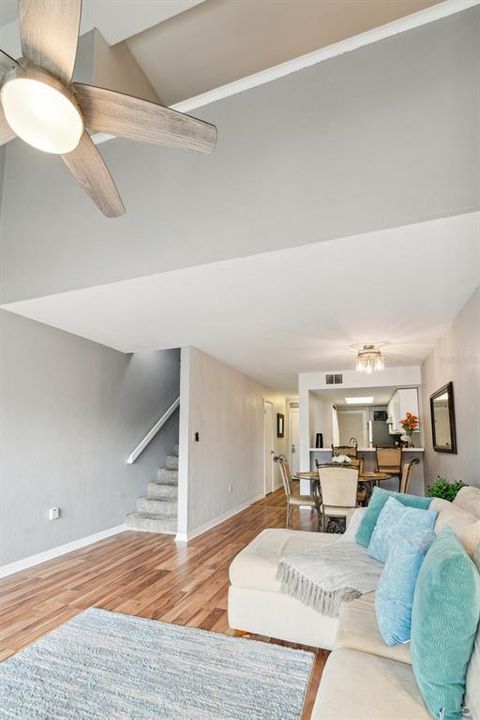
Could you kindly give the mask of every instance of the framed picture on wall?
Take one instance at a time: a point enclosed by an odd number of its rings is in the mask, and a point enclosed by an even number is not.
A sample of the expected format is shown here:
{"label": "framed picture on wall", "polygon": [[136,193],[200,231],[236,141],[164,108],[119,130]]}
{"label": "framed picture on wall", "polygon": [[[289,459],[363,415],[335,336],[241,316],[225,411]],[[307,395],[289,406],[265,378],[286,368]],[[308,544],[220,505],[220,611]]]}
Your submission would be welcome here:
{"label": "framed picture on wall", "polygon": [[277,413],[277,438],[284,438],[284,433],[285,417],[282,413]]}

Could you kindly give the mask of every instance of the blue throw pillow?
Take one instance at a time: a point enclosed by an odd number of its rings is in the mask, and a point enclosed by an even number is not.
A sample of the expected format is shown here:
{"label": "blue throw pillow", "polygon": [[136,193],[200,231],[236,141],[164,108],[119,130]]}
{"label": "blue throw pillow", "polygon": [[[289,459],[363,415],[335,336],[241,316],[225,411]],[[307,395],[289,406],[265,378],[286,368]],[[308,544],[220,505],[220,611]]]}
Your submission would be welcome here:
{"label": "blue throw pillow", "polygon": [[435,718],[443,717],[447,720],[460,720],[465,689],[466,672],[472,651],[480,615],[480,576],[474,564],[450,527],[446,527],[436,537],[423,562],[418,575],[413,603],[411,648],[413,671],[424,701]]}
{"label": "blue throw pillow", "polygon": [[404,506],[393,497],[389,497],[380,514],[372,534],[368,548],[369,555],[380,562],[385,563],[390,549],[398,543],[400,539],[409,537],[418,532],[432,530],[437,516],[436,511]]}
{"label": "blue throw pillow", "polygon": [[376,487],[375,487],[366,512],[355,535],[355,539],[358,544],[368,547],[372,533],[377,521],[379,515],[389,497],[393,497],[406,506],[428,509],[431,499],[423,497],[401,493],[392,492]]}
{"label": "blue throw pillow", "polygon": [[391,646],[409,641],[411,637],[411,620],[415,586],[418,574],[425,555],[435,537],[433,530],[427,530],[402,539],[391,548],[375,594],[375,604],[377,624],[381,635],[387,646]]}

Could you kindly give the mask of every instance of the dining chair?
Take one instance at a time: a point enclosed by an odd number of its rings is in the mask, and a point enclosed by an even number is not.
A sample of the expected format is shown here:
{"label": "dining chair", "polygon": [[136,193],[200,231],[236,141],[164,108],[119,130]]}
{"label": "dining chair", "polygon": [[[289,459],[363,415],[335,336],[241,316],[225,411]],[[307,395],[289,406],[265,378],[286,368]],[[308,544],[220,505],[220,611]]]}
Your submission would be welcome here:
{"label": "dining chair", "polygon": [[347,527],[353,513],[357,506],[357,500],[359,468],[345,467],[321,467],[319,470],[319,479],[321,491],[322,503],[322,521],[321,525],[322,531],[326,531],[327,518],[332,517],[345,517]]}
{"label": "dining chair", "polygon": [[274,457],[274,460],[279,466],[283,485],[287,501],[287,506],[286,529],[290,527],[291,518],[294,507],[307,507],[316,510],[318,518],[317,523],[317,528],[320,529],[321,521],[321,505],[318,490],[313,483],[313,495],[302,495],[293,493],[293,482],[289,464],[286,458],[282,455]]}
{"label": "dining chair", "polygon": [[403,466],[402,474],[400,482],[400,493],[408,494],[414,467],[420,462],[418,458],[414,457]]}
{"label": "dining chair", "polygon": [[401,470],[402,453],[402,449],[398,447],[376,447],[376,463],[378,472],[382,472],[389,473],[395,476],[399,474]]}
{"label": "dining chair", "polygon": [[[362,506],[367,504],[372,492],[372,485],[370,481],[366,480],[358,484],[357,497],[357,505],[362,505]],[[351,462],[349,466],[353,468],[357,468],[359,472],[359,480],[361,480],[364,472],[364,457],[359,457],[357,458],[351,458]]]}
{"label": "dining chair", "polygon": [[331,445],[332,451],[332,456],[341,455],[346,455],[351,458],[357,458],[358,454],[358,449],[356,445],[344,445],[334,446],[333,444]]}

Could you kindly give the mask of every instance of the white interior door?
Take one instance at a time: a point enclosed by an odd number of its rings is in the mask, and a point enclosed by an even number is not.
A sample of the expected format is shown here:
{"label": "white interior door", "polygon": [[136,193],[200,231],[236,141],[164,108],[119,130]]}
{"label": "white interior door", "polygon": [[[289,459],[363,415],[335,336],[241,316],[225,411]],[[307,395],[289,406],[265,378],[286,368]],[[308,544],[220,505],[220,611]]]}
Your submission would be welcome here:
{"label": "white interior door", "polygon": [[274,448],[274,420],[273,403],[264,400],[264,490],[265,494],[271,493],[274,489],[274,467],[273,458],[275,453]]}
{"label": "white interior door", "polygon": [[299,463],[299,412],[298,408],[290,408],[289,415],[289,439],[290,443],[289,452],[289,461],[292,474],[294,474],[300,470]]}

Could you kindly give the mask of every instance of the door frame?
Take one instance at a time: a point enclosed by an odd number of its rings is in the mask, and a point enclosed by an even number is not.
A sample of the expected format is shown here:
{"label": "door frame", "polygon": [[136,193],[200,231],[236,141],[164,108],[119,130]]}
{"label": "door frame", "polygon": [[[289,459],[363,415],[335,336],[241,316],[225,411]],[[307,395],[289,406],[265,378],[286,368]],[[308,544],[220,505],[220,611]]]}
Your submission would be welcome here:
{"label": "door frame", "polygon": [[[288,450],[287,454],[292,472],[295,470],[294,466],[292,448],[293,444],[292,423],[291,419],[292,417],[292,413],[296,413],[297,417],[297,440],[295,453],[297,458],[299,458],[299,408],[298,403],[294,405],[289,405],[288,412]],[[301,469],[300,466],[296,469],[299,471]]]}
{"label": "door frame", "polygon": [[[275,454],[274,449],[275,440],[274,411],[274,407],[273,402],[265,399],[263,401],[263,459],[264,471],[263,476],[264,494],[265,496],[273,492],[275,488],[275,466],[273,460]],[[271,443],[269,443],[269,449],[267,448],[266,427],[266,419],[267,413],[271,413]],[[267,459],[270,455],[271,471],[271,487],[267,488]]]}

